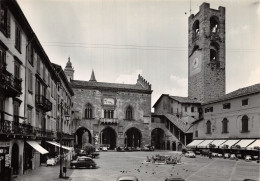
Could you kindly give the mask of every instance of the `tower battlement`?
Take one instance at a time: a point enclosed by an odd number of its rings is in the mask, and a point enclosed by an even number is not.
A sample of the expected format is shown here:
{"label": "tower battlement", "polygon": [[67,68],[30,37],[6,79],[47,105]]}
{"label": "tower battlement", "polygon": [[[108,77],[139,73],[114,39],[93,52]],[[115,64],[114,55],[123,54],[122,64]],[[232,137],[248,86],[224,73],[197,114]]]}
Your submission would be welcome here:
{"label": "tower battlement", "polygon": [[138,76],[137,83],[138,84],[140,84],[144,87],[150,90],[151,90],[151,84],[139,74]]}

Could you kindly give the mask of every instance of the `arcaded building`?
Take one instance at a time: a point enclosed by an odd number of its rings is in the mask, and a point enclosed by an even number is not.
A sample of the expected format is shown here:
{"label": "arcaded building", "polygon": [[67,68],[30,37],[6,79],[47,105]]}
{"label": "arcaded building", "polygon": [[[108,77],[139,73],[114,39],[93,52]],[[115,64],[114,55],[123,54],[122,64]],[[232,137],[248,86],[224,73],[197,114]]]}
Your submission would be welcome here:
{"label": "arcaded building", "polygon": [[75,94],[72,99],[73,105],[73,127],[75,135],[75,147],[81,147],[87,143],[91,143],[97,146],[105,144],[109,146],[110,149],[114,149],[119,146],[140,147],[145,144],[151,144],[150,135],[151,111],[151,96],[152,92],[151,88],[151,84],[146,81],[142,76],[138,76],[136,84],[123,84],[98,82],[95,77],[93,70],[89,81],[73,80],[73,69],[70,62],[68,62],[65,69],[65,73],[70,81],[70,84]]}

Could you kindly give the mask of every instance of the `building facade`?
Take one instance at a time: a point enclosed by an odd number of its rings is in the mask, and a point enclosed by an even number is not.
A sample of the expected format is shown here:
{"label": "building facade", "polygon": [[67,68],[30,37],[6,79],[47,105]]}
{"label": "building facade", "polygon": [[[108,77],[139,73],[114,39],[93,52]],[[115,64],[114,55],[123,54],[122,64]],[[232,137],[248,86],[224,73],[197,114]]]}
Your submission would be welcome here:
{"label": "building facade", "polygon": [[[0,158],[0,177],[7,181],[11,172],[15,175],[24,174],[28,170],[38,168],[42,163],[46,163],[46,154],[59,150],[47,142],[50,141],[59,141],[59,132],[57,132],[61,119],[57,119],[59,114],[57,108],[59,104],[57,91],[58,85],[62,85],[63,89],[67,90],[66,98],[64,97],[68,103],[67,109],[68,114],[70,114],[71,97],[73,93],[69,86],[68,82],[63,72],[63,77],[56,71],[27,20],[18,4],[15,0],[8,1],[2,0],[0,3],[0,88]],[[71,134],[68,122],[63,131],[65,135]],[[67,145],[74,145],[70,136],[70,141]]]}
{"label": "building facade", "polygon": [[[98,82],[95,77],[93,70],[89,81],[70,80],[70,84],[75,94],[73,97],[73,121],[75,137],[75,146],[80,148],[86,144],[91,143],[98,147],[101,145],[107,145],[111,150],[122,146],[133,147],[140,147],[146,144],[150,144],[151,104],[151,92],[152,94],[151,86],[140,74],[136,84],[122,84]],[[69,61],[65,69],[69,77],[73,77],[68,70],[71,66]]]}

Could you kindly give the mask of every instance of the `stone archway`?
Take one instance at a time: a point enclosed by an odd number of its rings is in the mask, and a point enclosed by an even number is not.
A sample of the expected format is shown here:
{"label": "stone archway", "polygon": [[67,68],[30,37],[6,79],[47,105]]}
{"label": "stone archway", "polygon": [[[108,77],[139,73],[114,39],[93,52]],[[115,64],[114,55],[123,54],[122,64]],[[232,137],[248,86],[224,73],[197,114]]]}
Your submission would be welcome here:
{"label": "stone archway", "polygon": [[172,142],[172,151],[176,151],[176,142]]}
{"label": "stone archway", "polygon": [[13,173],[14,175],[18,175],[19,167],[19,148],[17,144],[18,143],[14,143],[12,147],[11,163],[11,167],[13,168]]}
{"label": "stone archway", "polygon": [[108,126],[109,127],[104,128],[100,133],[100,144],[103,145],[108,145],[110,150],[111,148],[112,150],[116,148],[117,136],[116,131],[112,128]]}
{"label": "stone archway", "polygon": [[87,128],[83,127],[82,127],[78,129],[77,130],[75,134],[75,147],[81,148],[87,143],[92,143],[92,138],[91,133]]}
{"label": "stone archway", "polygon": [[163,129],[159,128],[156,128],[152,130],[151,135],[151,145],[155,147],[155,149],[165,149],[165,133]]}
{"label": "stone archway", "polygon": [[125,143],[126,147],[141,147],[142,134],[141,134],[140,130],[134,127],[130,128],[125,132]]}
{"label": "stone archway", "polygon": [[182,151],[182,144],[180,142],[178,145],[178,151]]}

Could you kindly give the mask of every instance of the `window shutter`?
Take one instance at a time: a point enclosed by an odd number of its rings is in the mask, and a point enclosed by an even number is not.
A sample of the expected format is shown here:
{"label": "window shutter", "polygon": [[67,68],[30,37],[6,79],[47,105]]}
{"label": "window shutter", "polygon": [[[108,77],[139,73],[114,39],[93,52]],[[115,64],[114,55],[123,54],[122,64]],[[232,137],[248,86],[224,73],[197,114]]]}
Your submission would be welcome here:
{"label": "window shutter", "polygon": [[7,10],[7,30],[6,34],[9,39],[10,37],[10,14]]}

